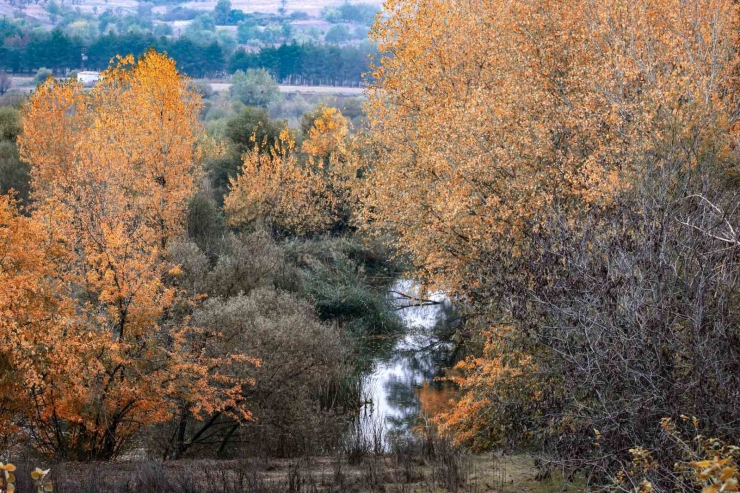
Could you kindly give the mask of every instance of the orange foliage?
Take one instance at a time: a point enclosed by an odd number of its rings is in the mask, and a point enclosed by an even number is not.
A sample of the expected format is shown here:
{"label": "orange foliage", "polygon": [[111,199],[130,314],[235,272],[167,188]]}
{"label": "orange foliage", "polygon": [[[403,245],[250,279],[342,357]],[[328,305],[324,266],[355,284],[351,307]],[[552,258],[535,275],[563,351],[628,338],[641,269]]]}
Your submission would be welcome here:
{"label": "orange foliage", "polygon": [[60,251],[47,228],[39,222],[19,214],[12,199],[7,196],[0,196],[0,348],[4,348],[0,354],[0,376],[0,428],[3,432],[4,438],[11,437],[19,431],[14,420],[18,414],[31,412],[30,403],[21,397],[29,390],[34,391],[49,382],[76,381],[80,369],[74,347],[66,347],[64,340],[66,321],[72,314],[70,303],[59,296],[62,287],[57,279]]}
{"label": "orange foliage", "polygon": [[345,151],[346,140],[349,130],[349,125],[347,120],[337,108],[326,107],[321,110],[319,115],[315,120],[307,138],[302,145],[302,150],[306,155],[321,158],[326,157],[333,153],[341,152]]}
{"label": "orange foliage", "polygon": [[201,103],[167,57],[151,51],[135,62],[132,57],[122,58],[104,74],[104,80],[88,93],[75,82],[62,83],[51,80],[40,86],[23,109],[23,134],[19,141],[22,158],[32,164],[34,210],[30,219],[19,217],[6,197],[3,202],[10,245],[26,246],[14,256],[32,268],[3,268],[0,283],[2,293],[18,292],[17,298],[35,309],[27,314],[13,298],[6,302],[15,308],[0,326],[0,336],[24,351],[3,352],[3,357],[12,359],[15,395],[27,413],[32,443],[43,452],[70,457],[111,458],[131,435],[144,425],[169,419],[176,408],[186,406],[197,415],[239,406],[243,382],[228,376],[227,368],[234,362],[249,360],[243,356],[223,356],[209,351],[209,340],[219,337],[189,327],[187,318],[177,317],[173,310],[182,297],[165,279],[178,273],[165,251],[168,241],[183,234],[186,203],[196,190],[201,152],[197,144],[201,131],[196,119]]}
{"label": "orange foliage", "polygon": [[395,232],[399,249],[410,254],[418,267],[435,286],[462,294],[485,285],[488,266],[522,256],[531,247],[525,235],[544,226],[548,210],[607,205],[639,175],[641,159],[651,156],[674,139],[696,135],[698,139],[729,149],[726,132],[734,104],[722,97],[732,80],[738,13],[732,0],[702,0],[688,4],[681,0],[538,0],[527,2],[516,0],[390,0],[385,4],[389,15],[374,28],[373,35],[384,57],[375,69],[376,84],[369,89],[369,118],[373,135],[383,152],[369,175],[372,191],[366,202],[366,218],[375,228]]}
{"label": "orange foliage", "polygon": [[281,134],[278,141],[267,153],[261,153],[257,147],[243,156],[244,163],[241,172],[235,179],[231,179],[230,192],[223,203],[230,225],[238,225],[261,221],[285,231],[301,234],[326,228],[332,223],[332,199],[320,172],[300,163],[294,150],[295,144],[286,128]]}
{"label": "orange foliage", "polygon": [[422,417],[429,418],[434,418],[441,414],[451,410],[459,396],[457,388],[448,383],[439,387],[431,385],[425,381],[420,388],[415,389],[415,393],[419,400],[420,404],[420,413]]}
{"label": "orange foliage", "polygon": [[[492,415],[494,409],[491,404],[498,401],[526,395],[530,409],[535,411],[541,403],[543,394],[542,389],[548,383],[537,376],[537,365],[531,355],[524,351],[511,349],[514,345],[510,342],[515,335],[514,327],[501,326],[482,334],[485,339],[482,357],[470,357],[454,366],[464,376],[452,376],[447,379],[458,384],[463,396],[445,411],[435,416],[434,421],[443,432],[452,434],[456,443],[465,444],[476,450],[485,450],[495,446],[503,445],[502,440],[504,434],[491,433],[491,425],[497,421]],[[506,426],[510,419],[501,419],[497,424],[502,427]]]}
{"label": "orange foliage", "polygon": [[303,235],[328,231],[344,215],[358,168],[357,154],[348,139],[348,123],[338,110],[326,107],[316,119],[307,139],[302,145],[303,159],[295,152],[295,144],[287,128],[281,134],[277,143],[266,154],[256,147],[242,157],[244,162],[240,175],[231,180],[230,193],[225,199],[224,209],[232,226],[261,222],[284,233]]}
{"label": "orange foliage", "polygon": [[[731,129],[737,106],[729,89],[735,86],[738,7],[733,0],[530,0],[388,0],[385,5],[388,14],[372,31],[383,57],[375,68],[375,85],[369,89],[368,118],[379,156],[368,171],[364,209],[365,223],[381,234],[389,232],[399,252],[407,254],[428,286],[479,304],[494,319],[522,320],[537,285],[558,283],[558,274],[531,267],[547,254],[536,238],[546,236],[550,221],[564,221],[563,228],[571,227],[581,211],[608,209],[639,182],[646,165],[658,171],[667,164],[687,171],[703,164],[705,149],[720,170],[733,150]],[[439,424],[476,449],[499,445],[506,426],[518,426],[519,437],[530,433],[527,421],[542,415],[537,396],[544,383],[533,377],[539,366],[528,359],[532,344],[507,344],[511,330],[496,329],[487,334],[484,353],[459,365],[465,376],[457,381],[465,393],[453,412],[439,418]],[[496,415],[519,406],[518,413]]]}
{"label": "orange foliage", "polygon": [[[181,233],[186,202],[193,193],[198,179],[200,151],[196,146],[200,131],[197,116],[201,106],[200,99],[177,73],[174,61],[151,51],[136,63],[131,56],[119,59],[115,65],[104,73],[103,81],[87,94],[77,82],[57,82],[51,79],[39,87],[23,111],[23,134],[18,138],[22,158],[34,165],[32,173],[35,198],[48,202],[62,198],[64,203],[53,206],[68,212],[72,209],[89,210],[91,215],[79,218],[100,235],[113,234],[117,230],[134,230],[148,241],[154,237],[164,247],[168,239]],[[127,203],[126,209],[110,206]]]}

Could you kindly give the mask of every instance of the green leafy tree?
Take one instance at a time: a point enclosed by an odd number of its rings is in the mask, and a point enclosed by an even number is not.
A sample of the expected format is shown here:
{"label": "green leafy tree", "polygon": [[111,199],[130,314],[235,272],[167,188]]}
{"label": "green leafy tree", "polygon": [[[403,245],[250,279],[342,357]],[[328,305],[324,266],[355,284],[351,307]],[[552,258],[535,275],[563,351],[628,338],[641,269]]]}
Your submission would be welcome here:
{"label": "green leafy tree", "polygon": [[219,0],[214,8],[213,13],[213,17],[217,25],[225,25],[229,23],[232,6],[230,0]]}
{"label": "green leafy tree", "polygon": [[188,30],[197,31],[208,31],[215,32],[216,26],[216,22],[212,16],[208,14],[202,14],[194,19],[192,23],[188,25]]}
{"label": "green leafy tree", "polygon": [[325,41],[328,43],[336,44],[345,42],[351,39],[352,36],[348,28],[345,25],[340,24],[336,25],[333,25],[328,31],[325,37]]}
{"label": "green leafy tree", "polygon": [[242,166],[242,155],[252,150],[257,145],[266,151],[272,148],[279,137],[282,126],[277,122],[271,120],[268,113],[264,108],[245,107],[240,114],[227,122],[224,133],[228,147],[225,155],[208,163],[207,166],[214,189],[214,193],[217,203],[221,204],[228,188],[229,180],[236,177],[238,171]]}
{"label": "green leafy tree", "polygon": [[227,124],[225,135],[238,154],[242,154],[253,149],[256,145],[272,147],[276,141],[283,127],[277,122],[271,120],[268,113],[265,109],[250,107],[246,107],[239,115],[230,120]]}
{"label": "green leafy tree", "polygon": [[237,98],[246,105],[265,108],[271,103],[280,99],[281,97],[278,84],[266,69],[248,69],[246,72],[238,71],[232,76],[232,85],[230,91],[232,96]]}
{"label": "green leafy tree", "polygon": [[167,23],[161,23],[155,25],[153,29],[153,33],[158,36],[169,36],[173,35],[173,29],[171,24]]}
{"label": "green leafy tree", "polygon": [[4,194],[11,190],[15,190],[18,199],[26,202],[30,189],[30,166],[20,160],[19,152],[16,144],[16,140],[21,131],[21,124],[18,110],[11,107],[1,107],[0,112],[0,194]]}
{"label": "green leafy tree", "polygon": [[237,38],[240,43],[245,44],[249,42],[249,41],[258,37],[258,33],[256,21],[253,19],[247,19],[237,24]]}
{"label": "green leafy tree", "polygon": [[283,22],[281,26],[283,38],[286,42],[290,40],[293,36],[294,32],[292,25],[288,22]]}
{"label": "green leafy tree", "polygon": [[324,19],[330,22],[349,22],[370,25],[374,23],[375,18],[380,9],[375,5],[364,3],[354,3],[346,2],[336,8],[327,8],[322,12]]}
{"label": "green leafy tree", "polygon": [[233,35],[229,31],[225,29],[219,29],[217,32],[218,43],[222,48],[224,52],[229,54],[233,52],[237,45],[237,41]]}

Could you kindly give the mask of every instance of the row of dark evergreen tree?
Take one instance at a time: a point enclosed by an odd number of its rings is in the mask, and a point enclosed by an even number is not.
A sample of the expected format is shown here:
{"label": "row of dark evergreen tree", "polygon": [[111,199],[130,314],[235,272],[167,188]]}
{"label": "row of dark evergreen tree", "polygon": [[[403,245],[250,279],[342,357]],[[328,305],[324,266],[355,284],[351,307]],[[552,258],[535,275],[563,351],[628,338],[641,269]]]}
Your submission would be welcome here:
{"label": "row of dark evergreen tree", "polygon": [[233,73],[237,70],[246,70],[250,68],[266,68],[279,82],[287,84],[314,85],[359,86],[365,79],[364,75],[369,71],[371,62],[377,52],[374,46],[367,43],[356,46],[340,46],[292,43],[274,47],[266,47],[257,52],[235,51],[229,59],[227,67],[229,72]]}
{"label": "row of dark evergreen tree", "polygon": [[[249,52],[239,49],[230,55],[226,54],[221,46],[215,42],[203,45],[186,38],[177,39],[132,33],[120,35],[112,34],[102,36],[86,47],[79,39],[69,37],[58,29],[48,33],[31,33],[12,34],[5,37],[5,42],[0,48],[0,68],[16,73],[33,73],[41,67],[52,69],[56,74],[69,70],[101,70],[107,67],[111,59],[118,54],[140,54],[152,47],[159,51],[163,51],[176,60],[181,71],[191,77],[216,77],[248,68],[266,68],[282,83],[301,84],[345,85],[354,86],[362,83],[364,73],[368,72],[371,56],[376,49],[368,44],[347,47],[307,44],[287,44],[277,47],[267,47],[255,52]],[[83,51],[86,57],[83,62]]]}

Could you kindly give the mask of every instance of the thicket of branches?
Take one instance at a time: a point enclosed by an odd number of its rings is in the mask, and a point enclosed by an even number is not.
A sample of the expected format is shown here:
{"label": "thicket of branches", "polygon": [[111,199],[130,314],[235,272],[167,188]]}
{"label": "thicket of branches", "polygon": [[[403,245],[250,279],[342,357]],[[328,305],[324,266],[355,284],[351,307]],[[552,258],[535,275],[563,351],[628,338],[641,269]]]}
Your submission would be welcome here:
{"label": "thicket of branches", "polygon": [[467,309],[470,358],[459,365],[463,396],[452,411],[437,418],[439,427],[476,449],[534,447],[553,463],[586,473],[594,483],[603,484],[635,459],[629,450],[640,446],[653,453],[651,487],[670,491],[676,481],[674,464],[688,461],[684,450],[667,437],[660,419],[696,416],[704,434],[738,443],[740,321],[737,317],[739,228],[737,173],[737,10],[734,2],[674,0],[557,2],[397,0],[387,5],[391,15],[374,29],[384,57],[374,72],[379,81],[370,100],[371,129],[382,153],[369,174],[373,185],[365,215],[381,232],[390,231],[430,285],[450,291]]}

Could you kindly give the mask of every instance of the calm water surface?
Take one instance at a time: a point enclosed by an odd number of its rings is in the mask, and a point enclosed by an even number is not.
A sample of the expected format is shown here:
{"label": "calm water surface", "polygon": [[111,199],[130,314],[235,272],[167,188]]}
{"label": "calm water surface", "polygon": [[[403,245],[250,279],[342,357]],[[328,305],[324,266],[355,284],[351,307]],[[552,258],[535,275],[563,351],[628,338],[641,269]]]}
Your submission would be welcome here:
{"label": "calm water surface", "polygon": [[371,433],[374,427],[383,426],[388,437],[401,436],[410,433],[412,427],[419,421],[423,398],[421,393],[444,393],[446,389],[443,384],[434,379],[444,375],[444,369],[451,365],[452,345],[440,339],[438,335],[449,321],[451,310],[449,300],[442,294],[425,295],[426,302],[418,301],[421,291],[412,280],[398,280],[391,288],[389,295],[404,326],[404,333],[391,339],[379,340],[368,372],[364,378],[365,401],[361,415],[361,424],[366,433]]}

